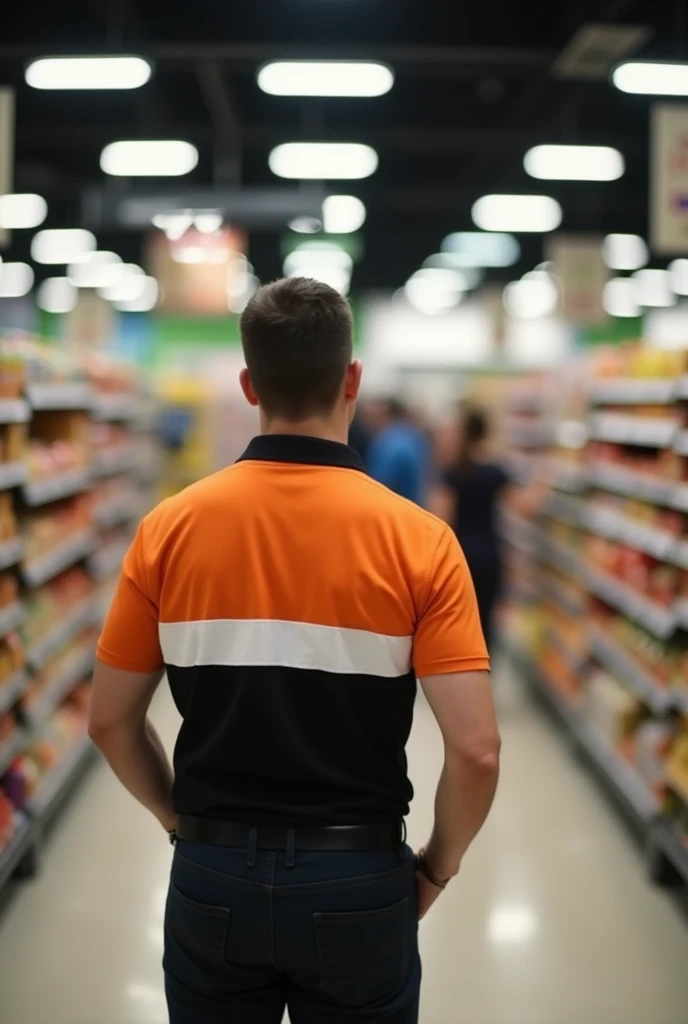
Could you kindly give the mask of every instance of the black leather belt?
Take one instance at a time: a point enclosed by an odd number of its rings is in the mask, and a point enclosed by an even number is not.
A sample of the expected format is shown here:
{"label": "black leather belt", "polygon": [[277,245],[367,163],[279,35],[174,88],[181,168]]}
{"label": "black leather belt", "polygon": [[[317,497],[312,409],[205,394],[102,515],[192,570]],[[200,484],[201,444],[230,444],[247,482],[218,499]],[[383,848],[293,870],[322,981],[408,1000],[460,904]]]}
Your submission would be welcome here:
{"label": "black leather belt", "polygon": [[339,852],[396,850],[403,841],[403,825],[401,821],[388,824],[290,828],[274,825],[258,825],[185,815],[180,815],[175,833],[179,839],[192,842],[242,848],[248,847],[253,834],[257,833],[257,849],[277,851],[285,849],[291,837],[295,851]]}

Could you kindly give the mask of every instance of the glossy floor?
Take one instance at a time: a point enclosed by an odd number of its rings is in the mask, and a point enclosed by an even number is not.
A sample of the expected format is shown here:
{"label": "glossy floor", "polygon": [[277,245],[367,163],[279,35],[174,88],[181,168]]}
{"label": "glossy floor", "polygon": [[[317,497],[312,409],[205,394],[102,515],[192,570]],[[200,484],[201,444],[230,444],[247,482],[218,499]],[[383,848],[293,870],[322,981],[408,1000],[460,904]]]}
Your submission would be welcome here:
{"label": "glossy floor", "polygon": [[[681,1024],[688,1020],[688,924],[670,898],[646,883],[637,849],[585,771],[571,760],[559,734],[530,702],[505,667],[496,680],[504,742],[503,779],[492,819],[467,859],[463,873],[421,927],[425,970],[421,1024]],[[161,924],[170,851],[157,831],[102,767],[95,769],[70,806],[47,849],[40,879],[22,887],[0,918],[0,1018],[3,1024],[166,1024],[160,968]],[[410,747],[411,766],[417,788],[410,838],[422,841],[431,822],[433,790],[441,755],[436,728],[427,707],[421,701]],[[174,734],[176,716],[164,698],[155,711],[167,736]]]}

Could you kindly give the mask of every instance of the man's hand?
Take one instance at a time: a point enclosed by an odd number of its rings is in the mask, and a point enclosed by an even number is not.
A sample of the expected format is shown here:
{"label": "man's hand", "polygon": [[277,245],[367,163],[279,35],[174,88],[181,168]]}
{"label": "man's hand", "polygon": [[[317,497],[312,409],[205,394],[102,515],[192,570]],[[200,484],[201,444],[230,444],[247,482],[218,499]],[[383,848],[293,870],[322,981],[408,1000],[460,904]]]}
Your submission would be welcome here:
{"label": "man's hand", "polygon": [[422,871],[417,870],[416,875],[418,918],[421,921],[442,893],[443,890],[430,881]]}

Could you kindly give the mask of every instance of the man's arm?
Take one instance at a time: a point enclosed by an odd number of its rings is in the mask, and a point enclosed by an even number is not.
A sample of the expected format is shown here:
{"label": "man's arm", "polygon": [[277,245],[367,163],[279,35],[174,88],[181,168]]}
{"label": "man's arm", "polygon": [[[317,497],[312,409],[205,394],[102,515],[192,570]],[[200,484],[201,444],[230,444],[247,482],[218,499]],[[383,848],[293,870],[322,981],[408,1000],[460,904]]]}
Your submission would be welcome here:
{"label": "man's arm", "polygon": [[159,736],[147,717],[149,706],[162,674],[159,670],[153,673],[140,673],[112,667],[97,659],[93,682],[89,721],[89,733],[96,746],[100,749],[120,781],[141,804],[154,814],[166,830],[171,831],[175,829],[176,819],[172,805],[173,772]]}
{"label": "man's arm", "polygon": [[445,751],[445,759],[435,798],[435,822],[431,838],[425,849],[428,867],[436,879],[449,879],[458,873],[464,854],[484,823],[494,799],[499,773],[500,738],[494,710],[489,672],[466,672],[427,677],[422,680],[422,686],[442,733]]}

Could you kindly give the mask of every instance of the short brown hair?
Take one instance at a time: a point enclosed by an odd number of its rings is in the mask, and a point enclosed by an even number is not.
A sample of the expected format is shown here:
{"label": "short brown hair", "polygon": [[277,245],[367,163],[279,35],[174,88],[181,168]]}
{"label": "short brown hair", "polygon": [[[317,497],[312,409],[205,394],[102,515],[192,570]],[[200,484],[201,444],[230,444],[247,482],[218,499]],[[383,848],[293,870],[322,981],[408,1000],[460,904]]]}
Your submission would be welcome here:
{"label": "short brown hair", "polygon": [[250,378],[261,405],[269,416],[281,416],[293,421],[328,412],[334,407],[352,356],[352,316],[348,301],[326,284],[310,279],[295,277],[281,279],[260,288],[250,300],[241,318],[242,345]]}

